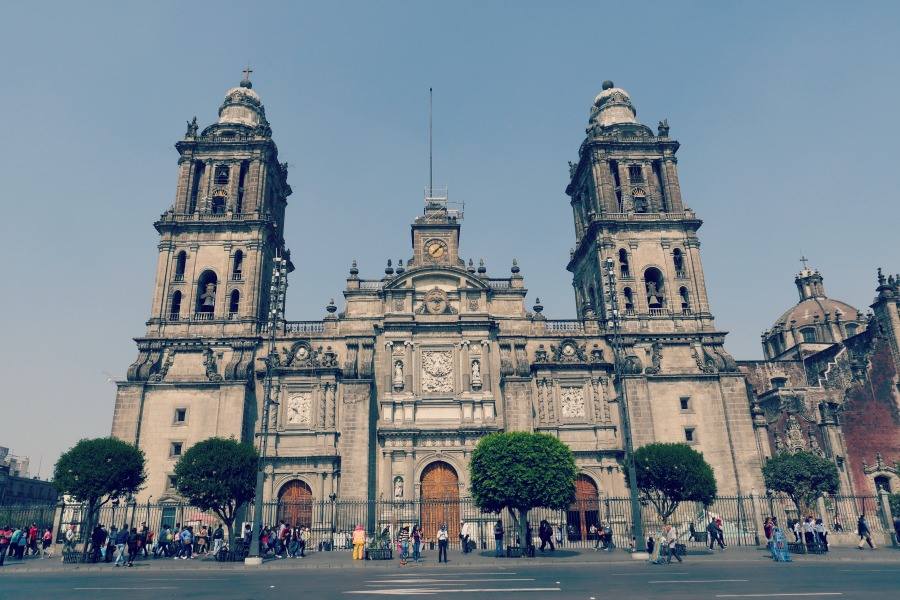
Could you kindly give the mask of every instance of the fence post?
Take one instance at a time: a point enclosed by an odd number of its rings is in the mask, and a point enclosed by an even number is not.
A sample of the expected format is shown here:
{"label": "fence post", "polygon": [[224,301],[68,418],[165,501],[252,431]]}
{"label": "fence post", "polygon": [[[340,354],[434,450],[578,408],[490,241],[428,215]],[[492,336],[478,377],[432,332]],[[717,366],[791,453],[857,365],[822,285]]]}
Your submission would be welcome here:
{"label": "fence post", "polygon": [[883,488],[879,488],[879,496],[881,503],[881,510],[884,528],[888,538],[892,541],[892,545],[896,547],[900,542],[895,534],[893,526],[893,518],[891,510],[888,492]]}
{"label": "fence post", "polygon": [[823,524],[827,527],[829,527],[828,524],[829,519],[824,497],[820,495],[816,498],[817,509],[819,516],[822,520]]}
{"label": "fence post", "polygon": [[63,517],[65,510],[65,502],[61,499],[56,503],[53,522],[53,540],[54,548],[58,544],[61,530]]}
{"label": "fence post", "polygon": [[750,493],[751,507],[754,520],[755,544],[756,546],[760,546],[760,540],[765,538],[764,525],[763,526],[764,520],[757,499],[757,491],[753,488]]}

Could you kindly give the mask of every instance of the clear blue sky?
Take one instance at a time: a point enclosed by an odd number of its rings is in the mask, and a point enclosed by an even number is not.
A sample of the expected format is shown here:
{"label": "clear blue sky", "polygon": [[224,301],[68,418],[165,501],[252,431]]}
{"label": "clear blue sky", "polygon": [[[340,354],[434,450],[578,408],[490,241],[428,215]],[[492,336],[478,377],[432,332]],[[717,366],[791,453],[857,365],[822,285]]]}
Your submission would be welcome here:
{"label": "clear blue sky", "polygon": [[865,309],[873,296],[875,267],[900,270],[896,181],[900,132],[900,2],[460,2],[244,2],[5,3],[0,28],[3,67],[0,231],[5,249],[0,357],[3,431],[0,443],[43,463],[42,474],[79,437],[109,434],[115,388],[108,380],[121,377],[137,354],[131,338],[142,334],[149,311],[158,240],[151,222],[173,202],[177,155],[173,147],[191,116],[210,124],[227,88],[236,84],[249,60],[283,159],[291,164],[286,236],[297,268],[289,290],[289,319],[321,319],[330,296],[340,300],[349,261],[358,257],[363,276],[378,277],[387,259],[409,256],[408,222],[421,210],[421,192],[426,180],[426,89],[434,86],[436,181],[450,185],[451,199],[466,201],[462,254],[485,259],[490,272],[500,277],[518,257],[532,302],[539,295],[552,319],[574,315],[570,275],[563,269],[575,235],[566,196],[567,161],[576,158],[592,99],[606,78],[630,91],[640,119],[651,126],[666,116],[682,146],[679,165],[685,201],[703,218],[702,251],[712,308],[736,358],[760,357],[759,334],[797,299],[793,281],[801,251],[823,272],[828,294]]}

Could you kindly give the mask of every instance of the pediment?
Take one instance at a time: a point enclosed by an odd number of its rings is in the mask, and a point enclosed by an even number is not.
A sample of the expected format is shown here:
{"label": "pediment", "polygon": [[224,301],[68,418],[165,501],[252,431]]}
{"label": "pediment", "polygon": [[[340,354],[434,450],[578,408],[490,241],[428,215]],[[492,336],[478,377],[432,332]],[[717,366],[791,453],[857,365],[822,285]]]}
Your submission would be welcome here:
{"label": "pediment", "polygon": [[384,286],[383,290],[413,290],[424,292],[435,288],[448,292],[455,292],[459,290],[485,290],[489,289],[485,282],[461,268],[419,267],[405,272],[401,275],[396,277]]}

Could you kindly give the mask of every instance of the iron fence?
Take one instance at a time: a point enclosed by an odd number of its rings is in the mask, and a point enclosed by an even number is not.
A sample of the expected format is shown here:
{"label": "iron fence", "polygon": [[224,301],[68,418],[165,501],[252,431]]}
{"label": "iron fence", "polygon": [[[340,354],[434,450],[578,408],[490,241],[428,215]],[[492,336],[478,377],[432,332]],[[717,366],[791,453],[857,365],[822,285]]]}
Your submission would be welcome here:
{"label": "iron fence", "polygon": [[[498,518],[504,527],[504,545],[521,545],[516,522],[507,510],[499,514],[481,511],[470,497],[450,500],[381,501],[351,500],[309,500],[292,503],[266,502],[263,507],[263,524],[274,527],[281,522],[309,528],[309,550],[349,550],[353,528],[361,524],[371,538],[377,535],[394,545],[401,528],[418,524],[422,529],[425,549],[436,543],[438,527],[448,525],[450,547],[459,549],[461,526],[465,523],[471,540],[480,549],[492,548],[494,541],[494,526]],[[712,519],[720,520],[726,545],[753,546],[759,544],[760,520],[772,515],[784,524],[799,516],[793,503],[784,496],[720,496],[707,506],[693,502],[682,502],[668,520],[676,529],[680,541],[690,547],[707,543],[706,528]],[[534,509],[527,516],[534,544],[539,545],[538,524],[545,519],[553,528],[553,543],[564,547],[591,548],[598,544],[597,528],[609,526],[615,546],[628,548],[632,532],[630,498],[600,498],[580,499],[566,510]],[[122,503],[105,505],[97,511],[97,521],[108,527],[140,527],[144,522],[155,536],[166,527],[193,526],[195,536],[206,526],[210,535],[221,519],[215,514],[184,503]],[[74,526],[77,540],[84,541],[86,510],[82,504],[59,504],[55,505],[0,506],[0,524],[56,524],[56,541],[62,541],[67,528]],[[824,499],[824,509],[828,527],[834,531],[839,523],[845,531],[855,530],[857,515],[866,513],[872,532],[884,532],[886,522],[879,498],[872,496],[835,496]],[[641,511],[644,531],[655,537],[662,529],[662,521],[652,505],[643,503]],[[233,532],[238,536],[253,515],[253,505],[248,505],[236,517]]]}

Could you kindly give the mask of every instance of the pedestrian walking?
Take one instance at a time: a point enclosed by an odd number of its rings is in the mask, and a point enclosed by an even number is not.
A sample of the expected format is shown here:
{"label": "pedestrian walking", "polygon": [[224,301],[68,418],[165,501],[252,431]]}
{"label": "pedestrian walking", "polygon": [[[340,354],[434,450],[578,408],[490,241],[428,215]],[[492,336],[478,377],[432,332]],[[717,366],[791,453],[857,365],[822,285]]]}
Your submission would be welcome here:
{"label": "pedestrian walking", "polygon": [[126,523],[121,529],[117,531],[115,539],[116,549],[116,557],[115,566],[118,567],[125,564],[126,560],[125,556],[128,539],[128,529]]}
{"label": "pedestrian walking", "polygon": [[24,560],[25,556],[25,552],[27,547],[28,537],[28,531],[27,527],[23,527],[18,529],[19,535],[16,539],[16,557],[20,560]]}
{"label": "pedestrian walking", "polygon": [[209,532],[208,528],[205,524],[201,526],[197,539],[197,554],[208,554],[208,548]]}
{"label": "pedestrian walking", "polygon": [[213,556],[218,557],[223,545],[224,541],[224,531],[222,523],[218,523],[212,535],[213,539]]}
{"label": "pedestrian walking", "polygon": [[421,541],[421,531],[418,525],[414,525],[411,534],[413,550],[413,562],[418,563],[420,559]]}
{"label": "pedestrian walking", "polygon": [[193,546],[194,538],[192,526],[186,526],[181,533],[181,541],[183,548],[182,559],[193,559]]}
{"label": "pedestrian walking", "polygon": [[28,530],[28,548],[30,551],[30,556],[36,556],[39,552],[39,547],[38,549],[40,533],[36,523],[32,523]]}
{"label": "pedestrian walking", "polygon": [[447,526],[444,522],[440,527],[437,533],[437,537],[439,550],[439,562],[448,562],[447,557],[447,551],[449,539],[449,535]]}
{"label": "pedestrian walking", "polygon": [[547,520],[541,520],[539,524],[539,539],[541,540],[541,544],[539,550],[543,553],[546,545],[549,543],[551,552],[556,550],[552,539],[553,535],[552,527]]}
{"label": "pedestrian walking", "polygon": [[669,565],[673,556],[677,559],[679,563],[683,562],[677,551],[677,533],[675,529],[671,524],[667,524],[664,529],[665,539],[664,537],[667,553],[667,557],[666,561]]}
{"label": "pedestrian walking", "polygon": [[774,523],[772,517],[766,517],[764,524],[764,533],[766,540],[766,549],[771,550],[772,541],[772,537],[774,532]]}
{"label": "pedestrian walking", "polygon": [[470,551],[469,545],[470,531],[469,524],[463,521],[460,521],[460,531],[459,535],[461,542],[461,550],[464,555]]}
{"label": "pedestrian walking", "polygon": [[127,535],[127,540],[128,558],[126,564],[127,567],[133,567],[134,560],[140,550],[140,535],[136,527],[132,527],[130,532]]}
{"label": "pedestrian walking", "polygon": [[783,530],[778,525],[776,521],[773,533],[773,539],[771,551],[773,561],[778,562],[791,562],[791,558],[788,546],[787,538]]}
{"label": "pedestrian walking", "polygon": [[12,534],[12,530],[9,525],[7,525],[0,530],[0,566],[4,565],[6,555],[9,550],[10,542],[10,538]]}
{"label": "pedestrian walking", "polygon": [[859,516],[857,526],[857,532],[860,539],[857,548],[861,550],[866,542],[872,551],[877,547],[872,543],[871,532],[864,513]]}
{"label": "pedestrian walking", "polygon": [[53,538],[52,531],[51,527],[46,527],[41,537],[41,558],[52,558],[52,544]]}
{"label": "pedestrian walking", "polygon": [[503,556],[503,552],[504,530],[502,520],[498,519],[494,526],[495,552],[495,558],[499,558]]}
{"label": "pedestrian walking", "polygon": [[807,516],[803,521],[801,528],[803,535],[804,542],[808,552],[814,552],[815,540],[814,521],[812,516]]}
{"label": "pedestrian walking", "polygon": [[357,525],[353,532],[352,537],[353,551],[352,560],[364,560],[365,532],[361,524],[357,524]]}
{"label": "pedestrian walking", "polygon": [[398,538],[400,565],[406,565],[409,554],[410,531],[408,526],[402,526],[399,533]]}
{"label": "pedestrian walking", "polygon": [[714,548],[715,544],[718,543],[721,550],[725,549],[723,538],[719,523],[721,522],[714,518],[712,518],[707,526],[708,542],[710,551]]}
{"label": "pedestrian walking", "polygon": [[822,519],[819,518],[815,520],[814,527],[814,531],[817,544],[822,547],[824,552],[829,552],[828,536],[828,532]]}

